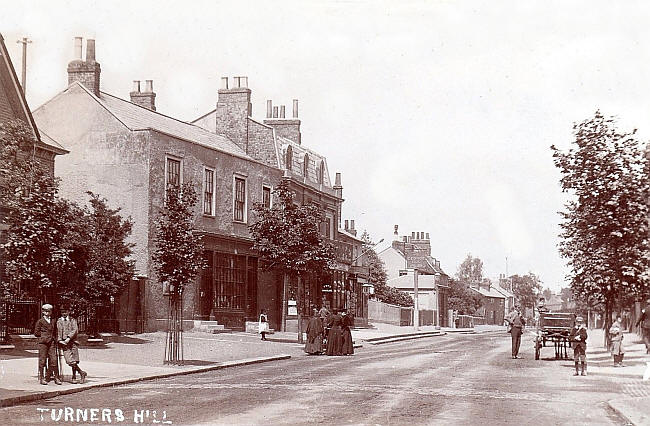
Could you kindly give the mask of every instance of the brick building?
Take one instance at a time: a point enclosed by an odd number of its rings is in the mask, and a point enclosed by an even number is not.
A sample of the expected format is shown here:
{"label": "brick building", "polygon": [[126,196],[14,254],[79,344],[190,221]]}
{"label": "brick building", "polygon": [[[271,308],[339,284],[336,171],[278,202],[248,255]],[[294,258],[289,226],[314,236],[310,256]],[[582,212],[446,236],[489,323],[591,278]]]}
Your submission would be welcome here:
{"label": "brick building", "polygon": [[482,303],[481,307],[477,310],[477,315],[485,317],[485,324],[496,325],[503,325],[505,316],[505,309],[506,297],[496,288],[491,285],[490,280],[484,280],[483,282],[470,285],[470,289],[481,296]]}
{"label": "brick building", "polygon": [[[57,175],[61,177],[61,196],[75,200],[83,200],[87,189],[107,198],[111,207],[121,207],[123,216],[131,216],[134,222],[131,240],[135,245],[133,256],[138,274],[118,301],[117,312],[121,329],[138,331],[164,328],[167,312],[167,301],[153,269],[151,255],[154,247],[155,221],[162,208],[166,185],[193,181],[199,189],[200,196],[195,213],[195,230],[203,236],[207,266],[197,282],[188,284],[185,291],[183,316],[187,320],[216,320],[229,328],[244,329],[247,321],[256,321],[260,309],[267,308],[273,329],[281,329],[282,309],[288,306],[292,296],[290,289],[285,296],[281,278],[273,272],[261,272],[248,227],[256,218],[252,208],[255,203],[272,204],[272,191],[281,179],[289,179],[300,201],[320,203],[328,218],[322,229],[333,241],[337,240],[343,187],[331,184],[325,158],[301,145],[298,119],[258,121],[252,118],[251,94],[246,77],[235,77],[231,88],[227,77],[217,95],[217,108],[190,124],[156,112],[153,81],[147,80],[143,91],[139,81],[135,81],[128,101],[100,90],[101,68],[95,59],[95,43],[91,39],[86,42],[86,59],[82,60],[82,40],[78,37],[75,41],[76,58],[68,66],[68,87],[34,112],[35,119],[49,134],[66,141],[71,154],[57,166]],[[335,272],[332,277],[315,277],[308,295],[310,304],[320,304],[325,281],[337,280]],[[352,263],[350,244],[338,242],[339,246],[350,251],[350,255],[343,255],[339,270],[346,272]],[[288,329],[294,318],[286,315]],[[355,276],[351,273],[342,279],[351,281]]]}
{"label": "brick building", "polygon": [[378,253],[379,258],[384,262],[387,274],[387,284],[413,295],[414,290],[413,269],[417,269],[419,276],[418,287],[422,287],[419,295],[424,303],[420,303],[420,309],[432,309],[437,311],[438,317],[437,323],[442,326],[449,326],[448,309],[449,277],[442,269],[439,261],[431,256],[431,249],[429,233],[419,232],[414,232],[409,236],[398,236],[396,231],[391,246]]}

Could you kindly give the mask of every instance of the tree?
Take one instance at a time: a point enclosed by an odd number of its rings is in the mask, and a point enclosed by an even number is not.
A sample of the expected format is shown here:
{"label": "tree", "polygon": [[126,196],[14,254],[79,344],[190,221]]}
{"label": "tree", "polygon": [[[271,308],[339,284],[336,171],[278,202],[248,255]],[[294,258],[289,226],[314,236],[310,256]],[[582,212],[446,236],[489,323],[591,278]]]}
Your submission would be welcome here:
{"label": "tree", "polygon": [[328,272],[334,267],[335,258],[335,249],[320,233],[320,224],[325,221],[325,216],[318,206],[312,203],[297,205],[294,201],[295,193],[289,188],[288,181],[284,180],[272,191],[277,199],[272,208],[268,208],[262,204],[255,204],[254,209],[259,219],[249,227],[254,240],[254,248],[258,250],[263,263],[263,268],[268,270],[273,269],[280,271],[283,275],[284,291],[282,320],[284,329],[287,308],[286,303],[287,299],[286,293],[289,280],[297,280],[298,341],[302,343],[302,312],[306,307],[302,306],[302,277],[308,274],[322,275]]}
{"label": "tree", "polygon": [[182,363],[182,313],[183,291],[186,284],[193,281],[199,274],[205,263],[203,256],[203,245],[200,237],[193,232],[194,210],[198,197],[193,184],[189,182],[181,186],[169,185],[167,189],[165,203],[157,223],[155,246],[152,256],[155,271],[161,283],[165,284],[169,290],[169,315],[165,361],[171,363]]}
{"label": "tree", "polygon": [[469,288],[466,282],[456,279],[450,279],[449,284],[450,288],[449,292],[448,303],[449,309],[456,310],[459,314],[470,315],[474,315],[478,309],[482,304],[482,300],[481,295]]}
{"label": "tree", "polygon": [[70,256],[73,265],[67,278],[68,286],[61,289],[60,299],[69,303],[76,312],[87,312],[92,319],[96,319],[96,309],[108,305],[112,297],[119,295],[133,277],[135,272],[135,262],[129,259],[133,244],[126,241],[131,232],[132,226],[131,218],[124,220],[119,213],[121,209],[112,209],[108,207],[107,200],[91,192],[86,192],[90,197],[90,209],[86,208],[77,215],[78,220],[68,224],[67,238],[71,241],[72,249]]}
{"label": "tree", "polygon": [[551,145],[554,161],[562,176],[560,182],[563,191],[571,196],[562,214],[560,252],[568,261],[570,286],[577,301],[590,301],[590,306],[602,302],[605,312],[605,330],[610,327],[612,310],[621,299],[631,297],[639,298],[649,294],[648,272],[650,264],[647,220],[648,214],[649,165],[640,143],[635,136],[636,130],[624,133],[617,130],[614,118],[606,118],[597,110],[593,117],[573,126],[575,139],[570,150],[563,152]]}
{"label": "tree", "polygon": [[573,294],[570,288],[561,288],[560,294],[562,302],[562,311],[567,312],[572,309],[573,309],[575,305],[573,301]]}
{"label": "tree", "polygon": [[467,284],[477,286],[483,281],[483,262],[479,258],[475,258],[470,254],[468,254],[464,261],[459,265],[458,270],[456,275],[458,280]]}
{"label": "tree", "polygon": [[550,301],[551,297],[552,299],[553,294],[550,288],[545,288],[542,292],[542,296],[544,297],[546,301]]}
{"label": "tree", "polygon": [[524,311],[528,307],[534,310],[538,296],[542,288],[540,279],[536,275],[531,272],[523,276],[517,275],[512,275],[511,277],[513,293]]}

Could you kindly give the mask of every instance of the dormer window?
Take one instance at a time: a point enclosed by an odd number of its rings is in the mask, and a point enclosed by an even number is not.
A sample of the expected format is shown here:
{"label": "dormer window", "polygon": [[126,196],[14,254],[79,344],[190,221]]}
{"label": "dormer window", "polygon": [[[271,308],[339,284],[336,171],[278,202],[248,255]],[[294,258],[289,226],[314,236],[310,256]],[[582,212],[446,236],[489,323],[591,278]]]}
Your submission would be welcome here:
{"label": "dormer window", "polygon": [[308,172],[309,158],[308,154],[305,154],[304,158],[303,167],[303,174],[306,179],[308,176]]}
{"label": "dormer window", "polygon": [[292,148],[290,144],[287,148],[286,153],[285,161],[287,170],[291,170],[292,168]]}

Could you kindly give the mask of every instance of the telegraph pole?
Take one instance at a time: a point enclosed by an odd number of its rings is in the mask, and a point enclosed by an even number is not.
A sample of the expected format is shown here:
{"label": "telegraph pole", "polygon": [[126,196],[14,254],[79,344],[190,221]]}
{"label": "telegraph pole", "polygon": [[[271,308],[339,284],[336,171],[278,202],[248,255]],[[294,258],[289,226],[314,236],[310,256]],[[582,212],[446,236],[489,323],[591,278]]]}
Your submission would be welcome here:
{"label": "telegraph pole", "polygon": [[26,62],[27,48],[27,44],[31,43],[33,42],[26,37],[23,37],[22,40],[17,40],[17,43],[22,43],[22,69],[21,84],[24,96],[26,97]]}

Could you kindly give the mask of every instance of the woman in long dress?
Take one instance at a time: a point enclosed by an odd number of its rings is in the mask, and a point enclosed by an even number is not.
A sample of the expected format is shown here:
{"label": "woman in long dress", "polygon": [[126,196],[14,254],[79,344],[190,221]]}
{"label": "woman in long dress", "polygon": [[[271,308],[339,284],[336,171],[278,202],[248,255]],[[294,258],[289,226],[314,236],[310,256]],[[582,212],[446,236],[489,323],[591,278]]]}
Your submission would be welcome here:
{"label": "woman in long dress", "polygon": [[317,354],[321,354],[322,350],[323,325],[321,320],[317,309],[313,309],[312,316],[308,322],[306,331],[307,335],[307,341],[304,348],[305,352],[311,355]]}
{"label": "woman in long dress", "polygon": [[354,354],[354,350],[352,338],[351,333],[351,329],[354,325],[354,320],[352,315],[348,315],[344,309],[342,312],[342,327],[341,325],[342,333],[342,342],[341,355],[350,355]]}
{"label": "woman in long dress", "polygon": [[332,324],[328,334],[327,343],[326,355],[331,356],[341,355],[342,341],[342,333],[341,326],[342,318],[340,314],[336,313],[332,318]]}
{"label": "woman in long dress", "polygon": [[622,343],[623,337],[623,328],[621,324],[621,318],[619,315],[609,330],[610,335],[612,344],[611,352],[613,356],[614,360],[614,367],[623,367],[622,361],[624,356],[624,351]]}

